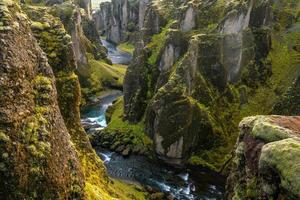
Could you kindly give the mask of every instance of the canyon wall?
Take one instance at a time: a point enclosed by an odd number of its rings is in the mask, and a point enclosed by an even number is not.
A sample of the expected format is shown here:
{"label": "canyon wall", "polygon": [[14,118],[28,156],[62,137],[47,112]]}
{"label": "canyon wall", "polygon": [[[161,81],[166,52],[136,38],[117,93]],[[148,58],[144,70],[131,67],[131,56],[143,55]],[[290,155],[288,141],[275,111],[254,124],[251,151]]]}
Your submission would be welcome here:
{"label": "canyon wall", "polygon": [[296,81],[300,74],[299,61],[299,13],[297,9],[299,2],[282,1],[276,2],[266,0],[241,2],[235,1],[226,2],[222,1],[209,2],[205,1],[166,1],[162,0],[147,4],[141,40],[136,47],[134,57],[125,77],[124,90],[124,107],[125,117],[129,122],[138,124],[143,121],[147,135],[151,137],[154,143],[153,147],[157,155],[162,159],[171,163],[197,165],[204,166],[217,171],[228,171],[225,166],[231,159],[231,155],[238,133],[237,125],[242,118],[251,115],[259,114],[282,113],[288,114],[295,104],[289,103],[289,99],[295,99],[298,89]]}
{"label": "canyon wall", "polygon": [[117,44],[128,40],[133,32],[138,30],[139,12],[139,1],[135,0],[112,0],[112,2],[105,2],[100,4],[100,10],[96,11],[93,15],[93,17],[96,23],[97,28],[100,33],[105,36],[107,40]]}
{"label": "canyon wall", "polygon": [[10,199],[46,198],[51,199],[84,198],[84,191],[83,193],[84,186],[83,175],[77,152],[72,144],[70,135],[62,117],[59,108],[57,100],[57,92],[53,72],[48,63],[46,56],[38,45],[30,30],[29,21],[25,14],[21,10],[19,6],[12,1],[2,1],[1,4],[1,43],[1,111],[0,130],[1,138],[1,196]]}
{"label": "canyon wall", "polygon": [[[0,95],[0,148],[1,152],[0,161],[0,193],[1,199],[122,199],[133,199],[138,192],[130,186],[111,180],[107,177],[105,167],[100,159],[92,148],[88,137],[81,125],[80,118],[81,90],[78,75],[78,62],[75,52],[79,46],[74,45],[74,39],[70,35],[77,25],[81,35],[76,37],[83,41],[88,52],[83,51],[86,55],[98,46],[82,37],[99,39],[90,32],[85,31],[84,22],[78,23],[78,8],[75,4],[65,3],[58,6],[44,6],[32,4],[24,4],[20,5],[14,1],[0,1]],[[90,56],[88,62],[96,58]],[[144,193],[136,195],[142,198]],[[81,10],[82,16],[86,16]]]}

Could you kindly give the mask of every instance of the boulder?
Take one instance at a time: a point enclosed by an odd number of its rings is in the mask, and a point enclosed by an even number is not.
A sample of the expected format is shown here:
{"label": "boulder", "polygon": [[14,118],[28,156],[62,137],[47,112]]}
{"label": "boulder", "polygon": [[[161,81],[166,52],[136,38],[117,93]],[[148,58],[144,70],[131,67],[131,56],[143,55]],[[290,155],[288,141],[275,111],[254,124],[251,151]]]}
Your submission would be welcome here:
{"label": "boulder", "polygon": [[299,183],[300,170],[299,166],[300,144],[300,117],[277,116],[258,116],[245,118],[240,124],[240,135],[237,143],[237,147],[234,160],[235,164],[228,179],[227,199],[276,199],[280,198],[287,199],[300,199],[300,187]]}

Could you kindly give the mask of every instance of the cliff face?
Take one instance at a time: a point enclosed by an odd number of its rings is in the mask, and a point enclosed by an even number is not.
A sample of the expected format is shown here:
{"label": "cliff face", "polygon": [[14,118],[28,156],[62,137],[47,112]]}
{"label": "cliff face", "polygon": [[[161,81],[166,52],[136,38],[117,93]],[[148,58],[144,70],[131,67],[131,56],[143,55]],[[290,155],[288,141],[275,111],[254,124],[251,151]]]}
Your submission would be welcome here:
{"label": "cliff face", "polygon": [[0,1],[0,89],[1,98],[0,103],[0,195],[2,199],[129,199],[138,197],[144,199],[144,194],[131,187],[115,181],[109,180],[102,162],[92,148],[89,140],[80,122],[80,114],[79,110],[81,95],[78,77],[75,73],[77,64],[72,40],[60,18],[52,15],[61,12],[53,12],[53,7],[22,5],[22,9],[15,1]]}
{"label": "cliff face", "polygon": [[30,30],[29,21],[25,14],[21,12],[20,7],[11,1],[1,1],[1,76],[0,124],[1,146],[1,197],[9,199],[39,199],[43,198],[54,199],[83,198],[84,193],[83,190],[84,186],[83,175],[77,154],[71,142],[70,136],[59,110],[57,99],[57,91],[55,85],[55,81],[52,70],[48,63],[46,56],[38,45]]}
{"label": "cliff face", "polygon": [[300,117],[269,116],[246,117],[240,124],[240,135],[237,143],[236,154],[234,161],[235,166],[230,175],[227,190],[228,194],[227,199],[299,199],[300,195],[299,191],[300,187],[299,182],[300,171],[299,166],[300,144],[299,140],[300,128]]}
{"label": "cliff face", "polygon": [[289,103],[287,99],[295,99],[298,90],[297,82],[293,83],[300,76],[299,65],[299,31],[297,27],[299,20],[299,2],[284,1],[280,2],[263,0],[259,1],[248,1],[244,3],[233,1],[229,2],[217,1],[213,2],[195,1],[158,1],[148,4],[145,15],[142,39],[138,46],[132,63],[129,67],[125,78],[124,89],[124,105],[126,117],[131,122],[139,122],[145,118],[146,131],[153,139],[155,152],[168,162],[187,163],[205,166],[218,171],[222,168],[229,158],[237,136],[236,124],[244,117],[258,113],[263,114],[288,112],[295,104]]}
{"label": "cliff face", "polygon": [[138,23],[140,31],[144,26],[144,22],[147,6],[148,8],[148,4],[152,1],[150,0],[139,0],[139,19]]}
{"label": "cliff face", "polygon": [[117,44],[118,43],[123,42],[129,39],[131,33],[137,30],[138,25],[139,15],[138,1],[134,0],[112,0],[112,2],[105,2],[100,5],[100,9],[94,13],[93,17],[96,22],[97,27],[100,32],[107,37],[107,40],[111,41]]}
{"label": "cliff face", "polygon": [[94,21],[90,19],[85,11],[79,8],[75,3],[66,2],[62,4],[53,6],[48,8],[50,14],[56,17],[60,18],[67,32],[71,36],[72,44],[72,50],[75,54],[76,68],[75,72],[78,76],[82,89],[83,105],[95,96],[107,89],[111,87],[122,88],[122,83],[124,72],[117,67],[112,66],[110,61],[107,57],[107,49],[102,44]]}

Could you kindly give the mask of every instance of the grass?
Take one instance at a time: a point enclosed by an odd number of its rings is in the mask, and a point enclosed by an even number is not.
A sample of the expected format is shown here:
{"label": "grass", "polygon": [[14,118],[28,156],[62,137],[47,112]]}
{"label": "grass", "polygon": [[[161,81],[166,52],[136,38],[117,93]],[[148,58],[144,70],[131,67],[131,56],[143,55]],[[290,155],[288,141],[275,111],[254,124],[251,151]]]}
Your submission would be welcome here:
{"label": "grass", "polygon": [[142,121],[137,124],[131,124],[126,120],[123,119],[124,109],[124,101],[122,97],[118,99],[118,100],[114,105],[113,111],[111,116],[111,120],[106,129],[107,132],[115,132],[117,131],[121,133],[129,133],[134,135],[133,144],[138,144],[141,140],[145,145],[149,145],[152,143],[151,139],[147,136],[144,130],[144,122]]}
{"label": "grass", "polygon": [[115,88],[120,88],[120,90],[123,86],[124,77],[127,69],[127,67],[123,65],[110,65],[103,61],[99,60],[95,60],[91,54],[88,54],[89,61],[91,74],[88,80],[87,81],[89,82],[90,86],[88,87],[82,88],[82,92],[84,96],[92,97],[93,96],[98,96],[103,92],[110,89]]}
{"label": "grass", "polygon": [[[289,48],[289,46],[283,41],[272,40],[273,49],[270,53],[268,58],[272,64],[272,75],[266,86],[261,86],[256,90],[254,95],[249,96],[249,103],[242,108],[241,113],[241,117],[245,117],[250,115],[265,114],[270,113],[273,106],[277,101],[278,99],[293,82],[300,74],[299,62],[298,65],[295,61],[295,59],[299,53]],[[300,35],[298,39],[292,40],[296,43],[297,40],[300,41]]]}
{"label": "grass", "polygon": [[105,86],[105,82],[115,86],[120,86],[120,88],[123,84],[125,74],[126,70],[126,67],[119,65],[110,65],[104,62],[105,61],[100,61],[92,59],[90,59],[89,62],[90,62],[91,70],[91,77],[92,83],[95,83],[100,85],[103,87]]}
{"label": "grass", "polygon": [[133,54],[134,48],[135,48],[134,45],[128,42],[124,43],[122,43],[117,46],[117,48],[118,48],[123,51]]}
{"label": "grass", "polygon": [[169,30],[168,26],[162,30],[162,32],[153,36],[151,41],[147,46],[152,52],[150,59],[149,57],[149,62],[151,65],[155,65],[160,52],[165,43],[166,37]]}

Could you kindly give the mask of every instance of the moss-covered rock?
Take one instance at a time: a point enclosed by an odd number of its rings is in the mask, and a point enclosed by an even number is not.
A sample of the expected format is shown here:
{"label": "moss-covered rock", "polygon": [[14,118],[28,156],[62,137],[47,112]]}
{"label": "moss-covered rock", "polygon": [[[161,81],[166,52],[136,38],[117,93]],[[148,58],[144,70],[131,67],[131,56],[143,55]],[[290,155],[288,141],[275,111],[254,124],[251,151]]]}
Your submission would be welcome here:
{"label": "moss-covered rock", "polygon": [[0,1],[0,23],[14,28],[0,32],[1,43],[0,47],[3,58],[0,62],[1,68],[0,78],[1,92],[0,106],[0,195],[2,199],[125,199],[145,199],[143,192],[135,190],[133,186],[129,186],[117,181],[110,180],[106,175],[104,165],[91,147],[89,140],[81,125],[79,109],[80,101],[80,87],[77,75],[75,74],[76,64],[70,36],[66,32],[59,18],[54,17],[48,13],[48,7],[28,7],[24,5],[23,9],[28,13],[28,17],[15,2]]}
{"label": "moss-covered rock", "polygon": [[144,126],[142,123],[136,124],[132,124],[127,120],[125,118],[123,112],[124,102],[122,98],[120,98],[114,103],[112,107],[110,107],[106,117],[107,117],[108,121],[108,127],[103,130],[94,133],[92,137],[92,143],[96,146],[101,146],[123,154],[123,155],[127,155],[130,153],[142,155],[149,154],[151,147],[152,142],[150,138],[146,134],[144,130]]}
{"label": "moss-covered rock", "polygon": [[76,198],[80,199],[84,198],[84,187],[83,176],[77,153],[71,142],[69,133],[60,113],[57,101],[57,93],[53,73],[51,68],[44,53],[38,45],[30,29],[29,21],[27,17],[21,10],[19,6],[14,2],[0,1],[2,13],[2,7],[6,7],[6,12],[10,17],[3,21],[3,14],[0,20],[13,27],[10,32],[1,32],[1,52],[4,56],[1,62],[2,69],[0,85],[3,96],[0,101],[1,118],[0,116],[1,147],[1,190],[0,188],[1,197],[5,199],[43,199]]}
{"label": "moss-covered rock", "polygon": [[[299,158],[300,152],[300,144],[298,140],[292,139],[287,139],[276,142],[273,142],[265,145],[262,149],[259,165],[259,167],[263,181],[263,192],[267,195],[274,198],[279,195],[285,196],[288,199],[298,199],[300,196],[299,190],[300,188],[300,183],[299,179],[300,173],[300,168],[299,164],[300,162]],[[280,183],[278,180],[275,179],[280,179]]]}
{"label": "moss-covered rock", "polygon": [[240,124],[240,128],[241,132],[237,143],[237,147],[234,160],[235,166],[231,172],[228,182],[228,199],[258,199],[262,198],[273,199],[283,198],[290,199],[299,199],[299,182],[298,178],[299,170],[299,165],[298,156],[300,149],[299,137],[300,123],[299,117],[267,116],[256,116],[244,119]]}
{"label": "moss-covered rock", "polygon": [[[190,103],[185,103],[192,100],[192,105],[201,105],[201,110],[206,112],[211,120],[213,128],[213,135],[218,137],[216,146],[211,149],[201,148],[187,151],[188,162],[205,166],[217,170],[223,170],[224,165],[228,164],[238,133],[236,124],[244,117],[251,115],[275,113],[297,111],[297,88],[296,81],[300,74],[298,61],[299,55],[299,33],[298,28],[299,18],[297,14],[299,10],[299,3],[294,1],[275,2],[271,1],[232,1],[228,2],[220,1],[207,2],[201,1],[166,1],[162,0],[149,4],[144,17],[143,27],[140,38],[145,55],[139,67],[130,66],[126,76],[133,78],[140,81],[125,81],[125,113],[130,121],[139,123],[141,119],[145,119],[147,133],[154,138],[157,133],[157,124],[163,124],[160,130],[167,133],[166,138],[172,138],[177,132],[173,128],[180,123],[171,126],[170,118],[174,115],[179,119],[186,120],[191,113],[181,111],[180,113],[175,111],[178,101],[190,108]],[[260,138],[274,140],[284,137],[285,132],[279,128],[276,136],[273,131],[274,127],[266,124],[262,126],[258,124],[256,130],[273,130],[262,136],[258,134],[256,139]],[[169,145],[181,146],[181,138],[175,136],[176,141],[171,139]],[[176,55],[176,48],[178,43],[182,51]],[[163,112],[165,119],[158,117],[161,113],[157,111]],[[198,121],[207,119],[203,114]],[[142,54],[135,54],[134,61]],[[195,129],[193,137],[198,134]],[[200,116],[193,115],[192,119]],[[285,93],[286,98],[282,98]]]}

